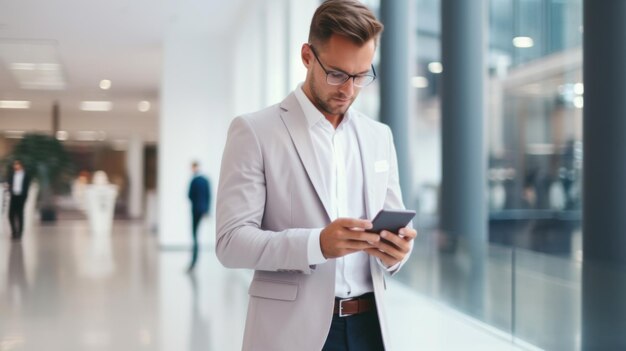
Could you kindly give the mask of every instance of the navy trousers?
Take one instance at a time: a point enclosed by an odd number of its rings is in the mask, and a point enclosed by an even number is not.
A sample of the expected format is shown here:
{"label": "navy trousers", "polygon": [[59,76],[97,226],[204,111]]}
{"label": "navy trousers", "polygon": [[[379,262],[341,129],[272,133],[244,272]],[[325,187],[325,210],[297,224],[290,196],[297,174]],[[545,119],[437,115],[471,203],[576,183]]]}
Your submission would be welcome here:
{"label": "navy trousers", "polygon": [[383,351],[384,349],[379,321],[376,309],[368,312],[353,315],[345,317],[340,317],[337,315],[333,315],[331,326],[328,336],[322,351]]}
{"label": "navy trousers", "polygon": [[11,196],[9,211],[9,220],[12,233],[12,237],[17,239],[21,238],[23,230],[24,224],[24,208],[26,200],[26,196]]}
{"label": "navy trousers", "polygon": [[190,265],[188,269],[189,271],[193,270],[196,264],[198,256],[198,230],[200,222],[203,216],[203,213],[198,213],[192,212],[192,234],[193,242],[192,253],[192,257]]}

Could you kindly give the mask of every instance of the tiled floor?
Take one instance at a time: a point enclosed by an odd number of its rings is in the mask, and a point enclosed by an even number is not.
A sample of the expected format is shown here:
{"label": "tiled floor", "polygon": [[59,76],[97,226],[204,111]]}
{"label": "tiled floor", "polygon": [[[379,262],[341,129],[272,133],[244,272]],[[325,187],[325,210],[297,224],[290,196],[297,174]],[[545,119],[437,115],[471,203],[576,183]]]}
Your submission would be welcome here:
{"label": "tiled floor", "polygon": [[[207,246],[201,253],[199,266],[193,275],[184,272],[190,255],[187,251],[159,251],[156,238],[145,230],[140,222],[116,222],[111,236],[89,234],[87,222],[79,220],[62,220],[51,226],[35,226],[29,229],[21,243],[12,243],[5,232],[0,237],[0,350],[61,350],[65,351],[78,350],[212,350],[227,351],[240,349],[247,301],[247,286],[252,273],[246,271],[225,269],[219,265],[211,248]],[[391,279],[387,296],[393,341],[397,350],[513,350],[518,349],[507,338],[492,332],[458,313],[415,293],[399,282]]]}

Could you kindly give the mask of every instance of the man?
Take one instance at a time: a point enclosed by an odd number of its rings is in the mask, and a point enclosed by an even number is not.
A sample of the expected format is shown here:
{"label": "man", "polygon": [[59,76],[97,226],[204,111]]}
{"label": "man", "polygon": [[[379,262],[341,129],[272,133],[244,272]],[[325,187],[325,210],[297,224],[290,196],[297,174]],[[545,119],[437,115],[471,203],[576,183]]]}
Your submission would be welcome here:
{"label": "man", "polygon": [[249,115],[236,118],[231,124],[223,157],[217,204],[217,236],[216,251],[219,259],[226,267],[255,269],[255,274],[249,290],[250,298],[243,345],[243,350],[382,350],[389,347],[383,306],[384,272],[395,274],[408,257],[416,231],[405,227],[398,233],[382,232],[381,236],[365,232],[371,225],[370,220],[381,208],[404,209],[401,198],[395,150],[389,128],[362,115],[350,107],[361,89],[376,79],[372,62],[382,25],[366,7],[354,0],[328,0],[315,11],[310,28],[309,41],[301,47],[301,59],[307,70],[305,82],[279,104]]}
{"label": "man", "polygon": [[24,207],[27,199],[30,182],[30,176],[25,171],[22,162],[19,160],[13,160],[13,170],[9,173],[8,183],[10,195],[9,220],[12,234],[12,239],[17,241],[21,240],[24,224]]}
{"label": "man", "polygon": [[191,263],[188,269],[188,272],[192,272],[197,261],[198,253],[198,230],[201,219],[208,214],[210,206],[210,187],[208,179],[199,173],[199,166],[197,162],[193,162],[192,167],[193,177],[189,187],[188,196],[191,202],[192,210],[192,231],[193,241],[192,258]]}

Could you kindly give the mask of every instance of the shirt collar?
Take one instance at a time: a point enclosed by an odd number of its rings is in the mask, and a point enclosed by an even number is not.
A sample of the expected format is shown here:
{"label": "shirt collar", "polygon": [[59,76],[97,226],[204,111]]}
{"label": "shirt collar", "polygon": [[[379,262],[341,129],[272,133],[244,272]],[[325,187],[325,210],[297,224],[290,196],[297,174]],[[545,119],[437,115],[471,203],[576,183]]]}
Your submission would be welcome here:
{"label": "shirt collar", "polygon": [[[304,92],[302,88],[303,84],[301,82],[295,90],[294,93],[303,111],[308,123],[309,127],[311,127],[327,119],[325,117],[309,99]],[[344,115],[343,119],[339,126],[347,124],[350,119],[351,109],[350,107]]]}

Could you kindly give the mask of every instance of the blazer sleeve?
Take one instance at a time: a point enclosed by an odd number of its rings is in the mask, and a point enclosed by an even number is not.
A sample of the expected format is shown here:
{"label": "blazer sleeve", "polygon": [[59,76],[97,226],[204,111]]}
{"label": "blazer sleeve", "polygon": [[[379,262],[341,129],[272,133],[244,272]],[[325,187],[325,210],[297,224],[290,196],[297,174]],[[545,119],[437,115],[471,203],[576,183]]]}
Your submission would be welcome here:
{"label": "blazer sleeve", "polygon": [[[396,150],[394,144],[392,132],[387,126],[386,128],[388,133],[389,147],[389,158],[390,170],[384,207],[386,209],[406,209],[402,199],[402,194],[400,186],[398,166]],[[396,274],[406,262],[409,258],[413,248],[414,241],[411,241],[411,250],[400,263],[400,265],[394,269],[387,272],[391,275]],[[411,223],[408,227],[412,227]]]}
{"label": "blazer sleeve", "polygon": [[288,229],[281,231],[262,230],[262,221],[265,209],[266,189],[264,166],[264,159],[259,140],[249,121],[242,117],[238,117],[231,123],[223,155],[216,204],[216,218],[217,224],[216,237],[216,255],[223,265],[230,268],[244,268],[268,271],[296,271],[309,274],[313,271],[308,263],[307,248],[310,229]]}

